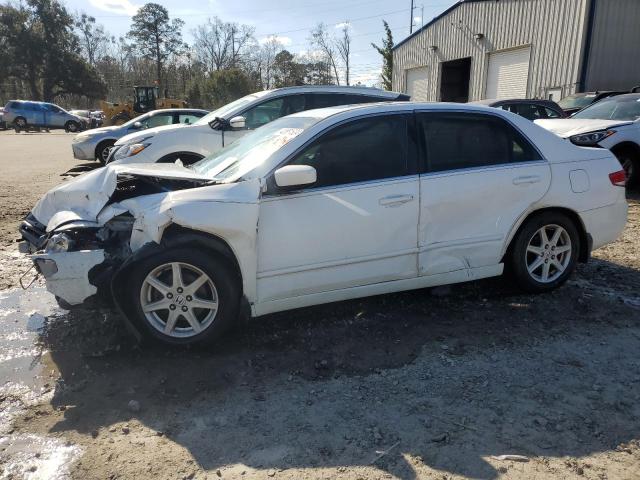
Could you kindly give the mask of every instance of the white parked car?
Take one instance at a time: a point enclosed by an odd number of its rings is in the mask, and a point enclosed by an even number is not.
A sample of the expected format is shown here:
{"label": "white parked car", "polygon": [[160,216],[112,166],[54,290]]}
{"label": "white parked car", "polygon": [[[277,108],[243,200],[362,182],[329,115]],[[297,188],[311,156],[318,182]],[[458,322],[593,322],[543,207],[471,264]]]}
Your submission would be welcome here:
{"label": "white parked car", "polygon": [[640,181],[640,94],[633,93],[615,96],[604,99],[592,104],[576,113],[572,117],[565,119],[554,119],[536,120],[537,124],[580,146],[597,147],[611,150],[621,163],[626,173],[628,187],[637,186]]}
{"label": "white parked car", "polygon": [[179,158],[184,165],[190,164],[227,146],[250,131],[281,117],[305,110],[351,104],[386,101],[409,100],[409,96],[399,93],[363,87],[317,86],[303,86],[282,88],[250,94],[226,105],[210,113],[186,129],[179,126],[165,126],[130,134],[117,141],[109,157],[108,162],[117,164],[132,163],[172,163]]}
{"label": "white parked car", "polygon": [[492,108],[452,104],[388,103],[306,111],[274,121],[188,168],[176,164],[114,165],[84,174],[53,189],[40,200],[21,227],[25,247],[39,251],[31,257],[47,281],[47,288],[66,304],[81,304],[97,294],[112,298],[139,331],[169,344],[189,344],[213,340],[235,322],[240,309],[254,316],[316,304],[501,275],[506,267],[525,291],[546,292],[564,283],[578,262],[588,260],[591,251],[617,239],[626,224],[625,177],[616,158],[607,150],[579,148],[517,115]]}

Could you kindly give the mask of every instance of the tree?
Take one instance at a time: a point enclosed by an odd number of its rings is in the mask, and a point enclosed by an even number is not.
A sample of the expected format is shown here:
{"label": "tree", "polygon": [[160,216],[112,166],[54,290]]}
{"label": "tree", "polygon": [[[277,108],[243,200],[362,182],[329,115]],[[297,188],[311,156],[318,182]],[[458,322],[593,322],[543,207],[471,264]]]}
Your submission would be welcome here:
{"label": "tree", "polygon": [[235,23],[224,22],[217,17],[208,20],[206,24],[198,26],[193,33],[195,41],[194,46],[196,56],[207,68],[209,72],[227,68],[239,68],[240,58],[243,52],[253,39],[254,28],[246,25],[239,25]]}
{"label": "tree", "polygon": [[180,19],[170,20],[167,9],[157,3],[147,3],[133,16],[131,29],[127,35],[135,41],[135,46],[143,57],[154,61],[156,66],[156,79],[158,86],[162,87],[162,76],[163,66],[170,57],[181,52],[184,48],[181,32],[184,22]]}
{"label": "tree", "polygon": [[306,69],[306,65],[297,61],[296,60],[293,54],[286,50],[282,50],[275,56],[273,64],[273,71],[274,87],[278,88],[288,86],[296,86],[305,84]]}
{"label": "tree", "polygon": [[336,40],[336,47],[345,67],[345,82],[347,86],[350,85],[350,48],[351,44],[350,29],[350,25],[348,21],[343,23],[341,31],[342,31],[342,37]]}
{"label": "tree", "polygon": [[381,75],[383,88],[387,90],[392,90],[393,52],[394,43],[392,33],[387,22],[383,19],[383,24],[386,34],[386,38],[382,40],[382,48],[373,43],[371,44],[383,58],[383,66]]}
{"label": "tree", "polygon": [[53,101],[58,95],[75,94],[93,98],[101,97],[105,91],[105,86],[95,71],[76,53],[78,49],[78,39],[73,30],[73,18],[58,0],[28,0],[15,6],[0,6],[0,44],[6,59],[3,67],[4,75],[24,81],[27,85],[31,98],[38,100]]}
{"label": "tree", "polygon": [[212,73],[208,79],[204,82],[202,94],[205,98],[208,105],[214,108],[217,108],[234,100],[253,92],[253,87],[252,82],[246,73],[239,69],[230,69],[226,70],[219,70]]}
{"label": "tree", "polygon": [[101,57],[105,55],[109,40],[102,25],[98,25],[95,18],[83,13],[75,19],[74,25],[79,34],[81,48],[91,66],[95,67],[97,61]]}
{"label": "tree", "polygon": [[310,43],[320,50],[325,58],[325,62],[332,68],[336,84],[340,85],[339,77],[336,58],[336,53],[333,42],[328,32],[326,27],[323,23],[319,23],[311,32]]}

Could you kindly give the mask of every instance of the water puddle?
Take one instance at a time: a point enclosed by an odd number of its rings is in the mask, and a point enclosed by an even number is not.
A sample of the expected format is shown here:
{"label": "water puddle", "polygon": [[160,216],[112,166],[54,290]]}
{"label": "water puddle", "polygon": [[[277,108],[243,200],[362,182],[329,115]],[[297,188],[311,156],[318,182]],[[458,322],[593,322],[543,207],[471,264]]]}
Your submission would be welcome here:
{"label": "water puddle", "polygon": [[3,471],[0,479],[49,480],[61,480],[69,478],[69,465],[83,453],[79,447],[57,438],[44,437],[31,434],[18,434],[0,438],[0,462],[3,466]]}
{"label": "water puddle", "polygon": [[58,307],[53,296],[43,286],[35,286],[28,290],[16,289],[0,292],[0,433],[6,433],[10,428],[11,420],[26,407],[46,400],[53,392],[50,369],[52,368],[47,361],[47,352],[37,343],[38,335],[51,319],[64,314],[64,310]]}

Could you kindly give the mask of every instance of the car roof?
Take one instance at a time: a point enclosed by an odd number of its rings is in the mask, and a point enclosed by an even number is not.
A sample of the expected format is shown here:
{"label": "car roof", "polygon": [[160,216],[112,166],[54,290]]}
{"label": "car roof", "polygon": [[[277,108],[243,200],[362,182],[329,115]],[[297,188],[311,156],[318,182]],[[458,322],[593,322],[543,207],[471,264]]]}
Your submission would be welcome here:
{"label": "car roof", "polygon": [[157,109],[146,113],[153,115],[160,112],[196,112],[209,113],[209,111],[207,110],[202,109],[185,107],[186,108],[175,108]]}
{"label": "car roof", "polygon": [[297,92],[302,93],[323,92],[330,93],[349,93],[359,95],[366,95],[377,96],[381,98],[387,98],[394,99],[405,94],[399,92],[383,90],[378,88],[358,86],[317,85],[309,85],[307,86],[301,86],[283,87],[256,93],[256,95],[268,95],[284,93],[293,93]]}
{"label": "car roof", "polygon": [[303,111],[295,113],[289,116],[296,117],[312,117],[320,120],[331,116],[350,111],[361,110],[365,113],[389,112],[402,111],[412,111],[417,109],[423,111],[457,111],[482,112],[484,113],[489,112],[494,113],[500,111],[484,105],[475,105],[467,103],[437,102],[400,102],[378,102],[336,106]]}
{"label": "car roof", "polygon": [[487,99],[471,102],[468,104],[485,105],[491,106],[508,103],[515,104],[537,104],[554,106],[558,105],[553,101],[545,99]]}

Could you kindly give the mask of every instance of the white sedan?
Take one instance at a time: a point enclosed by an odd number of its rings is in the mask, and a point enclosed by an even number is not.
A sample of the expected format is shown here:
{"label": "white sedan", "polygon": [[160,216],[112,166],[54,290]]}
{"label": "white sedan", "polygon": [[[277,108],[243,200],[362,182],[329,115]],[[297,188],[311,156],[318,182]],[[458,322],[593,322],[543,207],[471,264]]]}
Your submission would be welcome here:
{"label": "white sedan", "polygon": [[579,261],[588,261],[591,250],[616,240],[626,224],[625,176],[617,160],[608,150],[579,148],[523,118],[501,110],[467,105],[397,103],[340,107],[302,112],[270,123],[189,168],[173,165],[113,165],[81,176],[54,189],[37,204],[21,228],[26,245],[39,252],[32,257],[49,288],[64,304],[79,304],[101,295],[112,298],[141,333],[170,344],[210,342],[236,321],[240,309],[253,316],[334,301],[499,276],[507,268],[524,291],[548,292],[565,282]]}

